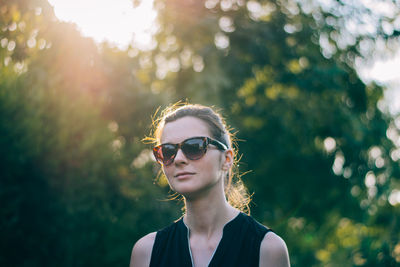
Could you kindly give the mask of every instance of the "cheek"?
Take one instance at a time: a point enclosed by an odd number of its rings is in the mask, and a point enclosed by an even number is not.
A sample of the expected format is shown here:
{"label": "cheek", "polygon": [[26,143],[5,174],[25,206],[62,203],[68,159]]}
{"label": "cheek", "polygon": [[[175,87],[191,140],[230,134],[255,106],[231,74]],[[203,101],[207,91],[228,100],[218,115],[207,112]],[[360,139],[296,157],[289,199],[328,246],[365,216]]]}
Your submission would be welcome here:
{"label": "cheek", "polygon": [[163,166],[162,168],[163,172],[167,179],[169,179],[171,177],[172,173],[172,168],[170,167],[165,167]]}
{"label": "cheek", "polygon": [[221,154],[219,155],[217,157],[217,155],[211,160],[210,164],[212,164],[214,170],[221,170],[223,167],[224,157],[225,156]]}
{"label": "cheek", "polygon": [[210,158],[207,161],[203,166],[203,169],[209,174],[218,174],[222,170],[223,166],[223,156],[218,156]]}

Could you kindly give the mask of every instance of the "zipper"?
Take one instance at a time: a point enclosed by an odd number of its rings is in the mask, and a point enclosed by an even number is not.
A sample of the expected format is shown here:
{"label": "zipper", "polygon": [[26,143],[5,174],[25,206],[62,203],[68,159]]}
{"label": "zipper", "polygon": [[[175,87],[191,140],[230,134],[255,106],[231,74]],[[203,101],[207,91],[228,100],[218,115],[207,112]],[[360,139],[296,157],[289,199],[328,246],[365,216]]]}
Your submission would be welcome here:
{"label": "zipper", "polygon": [[193,257],[190,245],[190,230],[183,221],[182,219],[182,221],[185,226],[187,230],[187,236],[188,246],[190,257],[191,262],[191,266],[194,267],[194,264]]}
{"label": "zipper", "polygon": [[[182,221],[185,226],[187,230],[187,234],[188,246],[191,262],[191,266],[194,267],[193,255],[192,254],[190,243],[190,230],[183,221]],[[208,266],[209,266],[219,245],[219,243],[215,248],[211,256],[207,265]],[[221,239],[222,241],[222,238]]]}

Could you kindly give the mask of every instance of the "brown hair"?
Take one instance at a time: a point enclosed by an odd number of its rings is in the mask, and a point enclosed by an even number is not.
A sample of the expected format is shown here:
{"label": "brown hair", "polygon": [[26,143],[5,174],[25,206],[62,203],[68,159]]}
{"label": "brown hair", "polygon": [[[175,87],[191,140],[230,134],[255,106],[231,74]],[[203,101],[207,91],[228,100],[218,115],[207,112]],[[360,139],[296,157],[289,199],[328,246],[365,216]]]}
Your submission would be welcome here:
{"label": "brown hair", "polygon": [[236,142],[234,142],[234,135],[227,126],[223,117],[213,109],[209,107],[201,105],[178,102],[178,103],[172,105],[163,110],[158,118],[153,121],[153,130],[151,133],[150,137],[143,139],[152,143],[159,143],[163,129],[165,124],[187,116],[195,117],[202,120],[207,124],[211,134],[211,137],[223,143],[229,148],[233,150],[234,156],[234,163],[229,171],[225,181],[225,195],[230,205],[248,214],[250,213],[249,204],[251,199],[245,186],[242,181],[238,171],[238,167],[237,150],[232,145],[236,146]]}

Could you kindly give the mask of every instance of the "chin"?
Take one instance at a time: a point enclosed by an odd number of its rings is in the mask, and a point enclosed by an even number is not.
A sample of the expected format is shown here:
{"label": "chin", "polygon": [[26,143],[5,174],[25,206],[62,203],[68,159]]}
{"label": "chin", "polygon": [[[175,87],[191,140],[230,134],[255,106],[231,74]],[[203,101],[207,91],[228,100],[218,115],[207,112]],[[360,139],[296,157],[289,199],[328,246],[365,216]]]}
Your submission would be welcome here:
{"label": "chin", "polygon": [[210,187],[204,186],[200,187],[190,186],[178,186],[176,187],[175,187],[174,191],[181,195],[186,199],[188,200],[193,199],[207,195],[210,191]]}
{"label": "chin", "polygon": [[172,190],[181,195],[185,197],[189,197],[197,192],[198,190],[194,189],[196,188],[185,186],[177,186],[173,188],[172,189]]}

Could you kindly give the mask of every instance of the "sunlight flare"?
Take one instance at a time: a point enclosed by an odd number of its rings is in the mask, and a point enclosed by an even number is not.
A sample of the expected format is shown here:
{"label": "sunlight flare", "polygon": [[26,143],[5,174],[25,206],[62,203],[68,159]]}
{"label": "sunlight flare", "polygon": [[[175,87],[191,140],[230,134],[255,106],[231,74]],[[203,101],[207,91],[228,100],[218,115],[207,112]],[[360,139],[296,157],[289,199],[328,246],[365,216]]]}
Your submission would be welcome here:
{"label": "sunlight flare", "polygon": [[91,37],[98,43],[106,41],[122,49],[126,48],[133,41],[138,48],[145,49],[151,45],[152,36],[155,30],[155,24],[156,12],[153,8],[153,0],[141,1],[140,5],[134,8],[133,4],[131,0],[119,0],[115,1],[105,0],[87,0],[83,1],[77,0],[49,0],[49,3],[54,7],[54,11],[57,18],[63,21],[75,23],[84,36]]}

